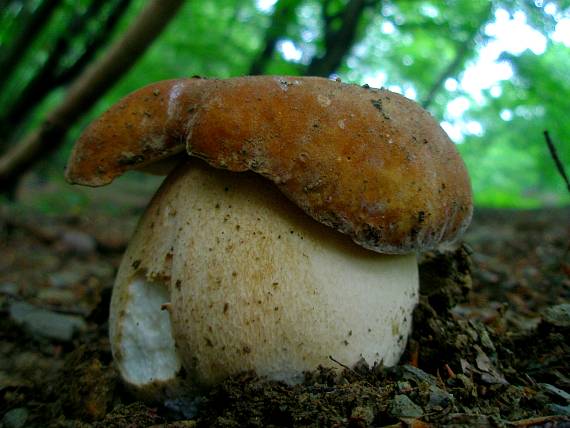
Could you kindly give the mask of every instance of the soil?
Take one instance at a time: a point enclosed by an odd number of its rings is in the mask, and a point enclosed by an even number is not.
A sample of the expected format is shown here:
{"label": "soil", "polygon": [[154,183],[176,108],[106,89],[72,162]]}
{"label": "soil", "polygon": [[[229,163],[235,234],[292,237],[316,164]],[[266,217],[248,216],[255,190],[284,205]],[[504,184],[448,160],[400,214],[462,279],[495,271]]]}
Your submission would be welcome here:
{"label": "soil", "polygon": [[451,252],[424,254],[421,264],[421,302],[414,313],[414,331],[398,367],[368,366],[365,362],[336,371],[319,368],[305,376],[304,384],[292,386],[259,378],[253,373],[243,373],[228,379],[191,403],[162,406],[136,402],[123,387],[113,366],[107,335],[108,307],[114,275],[141,208],[137,207],[118,213],[99,211],[70,215],[44,215],[28,207],[4,204],[0,213],[0,427],[135,427],[162,426],[177,427],[314,426],[337,427],[428,426],[570,427],[570,208],[529,211],[478,210],[463,245]]}

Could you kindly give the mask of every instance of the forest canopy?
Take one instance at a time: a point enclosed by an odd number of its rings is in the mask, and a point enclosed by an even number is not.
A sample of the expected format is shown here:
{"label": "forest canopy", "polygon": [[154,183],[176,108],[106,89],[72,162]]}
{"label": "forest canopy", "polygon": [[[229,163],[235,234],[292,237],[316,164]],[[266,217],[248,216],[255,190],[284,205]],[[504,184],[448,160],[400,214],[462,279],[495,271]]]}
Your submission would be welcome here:
{"label": "forest canopy", "polygon": [[[476,203],[480,206],[525,207],[568,205],[570,196],[545,141],[544,131],[548,131],[562,164],[570,170],[570,78],[570,0],[321,0],[217,0],[213,1],[183,1],[161,33],[113,85],[98,96],[92,107],[78,112],[76,124],[59,137],[63,144],[31,168],[45,180],[60,180],[73,141],[90,120],[126,94],[153,81],[196,75],[221,78],[251,74],[296,75],[319,75],[396,91],[419,102],[439,120],[463,155],[471,175]],[[141,0],[0,0],[0,66],[4,76],[0,83],[0,155],[14,149],[26,135],[42,125],[45,116],[64,100],[69,86],[129,28],[149,2]]]}

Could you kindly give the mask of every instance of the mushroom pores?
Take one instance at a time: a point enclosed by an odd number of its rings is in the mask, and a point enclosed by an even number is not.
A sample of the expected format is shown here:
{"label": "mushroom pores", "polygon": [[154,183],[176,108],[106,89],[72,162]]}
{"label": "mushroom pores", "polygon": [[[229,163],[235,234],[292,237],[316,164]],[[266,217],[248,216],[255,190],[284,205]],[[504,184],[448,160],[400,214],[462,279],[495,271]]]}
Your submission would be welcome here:
{"label": "mushroom pores", "polygon": [[143,396],[157,386],[175,391],[180,381],[180,371],[184,372],[186,388],[209,386],[228,376],[246,370],[254,370],[260,375],[290,383],[302,381],[303,372],[321,365],[340,367],[333,359],[350,367],[363,357],[369,363],[396,364],[403,350],[411,325],[412,312],[418,298],[418,277],[416,255],[384,255],[361,248],[349,238],[313,220],[280,193],[272,183],[253,173],[234,173],[209,167],[202,161],[195,159],[181,165],[168,177],[147,208],[128,247],[116,280],[111,309],[111,342],[113,353],[123,379]]}

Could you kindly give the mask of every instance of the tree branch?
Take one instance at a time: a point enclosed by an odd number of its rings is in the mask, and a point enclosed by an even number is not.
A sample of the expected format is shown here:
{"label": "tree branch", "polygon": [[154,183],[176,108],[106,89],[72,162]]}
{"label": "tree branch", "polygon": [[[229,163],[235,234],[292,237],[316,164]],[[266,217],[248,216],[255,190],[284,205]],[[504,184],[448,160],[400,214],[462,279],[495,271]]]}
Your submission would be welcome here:
{"label": "tree branch", "polygon": [[488,20],[491,10],[492,5],[490,2],[481,15],[476,26],[475,25],[464,41],[458,45],[454,59],[448,65],[440,74],[425,97],[421,102],[422,107],[427,109],[431,104],[447,79],[457,74],[460,68],[473,50],[475,43],[475,39],[479,33],[484,23]]}
{"label": "tree branch", "polygon": [[250,66],[248,74],[253,75],[258,75],[263,73],[274,54],[278,40],[286,33],[287,27],[293,18],[300,0],[279,0],[276,4],[270,23],[265,33],[263,40],[263,47],[259,54],[254,60]]}
{"label": "tree branch", "polygon": [[103,3],[96,0],[92,0],[86,11],[82,13],[76,12],[69,17],[70,25],[63,30],[52,44],[46,60],[35,72],[34,76],[29,80],[11,104],[0,112],[0,135],[2,135],[2,143],[0,147],[5,146],[12,136],[16,134],[19,128],[25,121],[29,112],[43,100],[48,93],[56,87],[55,78],[57,71],[61,67],[61,63],[66,55],[72,40],[82,33],[90,17],[97,14]]}
{"label": "tree branch", "polygon": [[24,57],[27,50],[48,21],[59,3],[59,0],[43,0],[37,8],[25,16],[15,39],[8,46],[0,51],[0,70],[2,70],[2,77],[0,80],[0,91],[2,90],[22,58]]}
{"label": "tree branch", "polygon": [[[127,7],[130,0],[118,0],[110,9],[106,17],[102,17],[102,7],[104,3],[98,0],[94,0],[84,13],[75,13],[71,18],[72,23],[67,32],[59,36],[53,46],[47,59],[37,71],[35,75],[26,85],[10,106],[0,113],[0,134],[5,143],[16,133],[28,117],[30,112],[54,89],[69,82],[81,72],[93,57],[98,49],[112,34],[112,29]],[[68,55],[72,41],[84,33],[92,21],[103,23],[86,43],[82,54],[68,67],[63,67],[63,62]]]}
{"label": "tree branch", "polygon": [[[91,61],[100,47],[104,45],[109,39],[116,25],[128,8],[132,0],[117,0],[112,6],[109,11],[101,26],[87,41],[82,55],[79,56],[74,63],[67,68],[59,72],[55,79],[56,86],[62,85],[74,79]],[[100,17],[95,17],[100,21],[104,19]]]}
{"label": "tree branch", "polygon": [[109,49],[102,57],[84,71],[71,86],[65,98],[47,117],[38,129],[30,133],[19,143],[11,148],[0,160],[0,191],[11,191],[19,176],[47,154],[57,149],[64,141],[64,136],[79,117],[87,112],[103,94],[127,72],[163,30],[184,2],[183,0],[153,0],[148,3],[132,25],[127,30]]}
{"label": "tree branch", "polygon": [[[323,18],[325,25],[325,33],[324,37],[325,47],[325,54],[319,57],[315,56],[307,68],[305,74],[311,75],[328,77],[338,69],[342,61],[353,45],[356,38],[358,24],[363,13],[368,8],[373,7],[379,4],[380,0],[350,0],[340,15],[340,18],[333,18],[326,13],[326,9],[329,2],[323,3]],[[334,19],[341,19],[342,21],[340,26],[337,30],[333,30],[333,23]]]}

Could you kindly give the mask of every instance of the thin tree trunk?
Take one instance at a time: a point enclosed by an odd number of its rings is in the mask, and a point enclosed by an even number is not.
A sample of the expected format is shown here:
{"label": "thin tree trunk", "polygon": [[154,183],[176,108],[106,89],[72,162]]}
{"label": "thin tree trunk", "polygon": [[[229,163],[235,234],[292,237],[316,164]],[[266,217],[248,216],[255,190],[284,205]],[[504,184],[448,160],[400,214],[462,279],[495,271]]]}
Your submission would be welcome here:
{"label": "thin tree trunk", "polygon": [[475,39],[479,33],[482,27],[488,20],[492,5],[489,3],[481,14],[477,24],[467,36],[465,40],[457,48],[455,57],[441,73],[432,86],[426,96],[421,102],[421,104],[426,109],[431,105],[435,98],[435,97],[444,85],[446,80],[451,77],[457,75],[465,61],[473,51],[475,44]]}
{"label": "thin tree trunk", "polygon": [[93,57],[98,48],[111,36],[113,27],[124,12],[130,0],[118,0],[109,12],[108,16],[94,36],[87,41],[84,52],[72,65],[64,69],[61,64],[68,53],[72,40],[82,34],[90,21],[101,21],[100,12],[103,2],[95,0],[83,14],[73,16],[73,24],[66,34],[61,35],[55,43],[46,61],[40,68],[35,75],[27,84],[10,106],[0,113],[0,134],[4,143],[0,146],[6,146],[8,141],[13,137],[25,121],[32,110],[39,105],[46,95],[56,88],[67,83],[77,76]]}
{"label": "thin tree trunk", "polygon": [[[56,84],[61,85],[65,84],[72,80],[91,62],[99,48],[106,44],[112,34],[113,30],[120,19],[124,14],[133,0],[117,0],[111,8],[99,30],[86,42],[83,54],[68,68],[60,72],[56,77]],[[100,16],[99,21],[104,20]]]}
{"label": "thin tree trunk", "polygon": [[2,77],[0,80],[0,91],[2,90],[19,63],[20,59],[24,57],[27,50],[48,21],[54,11],[59,3],[59,0],[43,0],[37,8],[26,16],[15,39],[5,48],[0,53],[0,70],[2,70]]}
{"label": "thin tree trunk", "polygon": [[[363,13],[367,8],[376,6],[380,0],[350,0],[342,12],[337,16],[331,17],[326,15],[327,0],[323,4],[323,13],[325,24],[325,54],[319,57],[314,57],[308,66],[305,74],[310,75],[328,77],[338,69],[343,60],[354,44],[356,37],[358,24]],[[336,31],[333,24],[336,19],[341,19],[341,25]]]}
{"label": "thin tree trunk", "polygon": [[269,26],[266,31],[262,43],[263,47],[259,54],[254,60],[251,65],[248,74],[253,75],[258,75],[263,74],[268,64],[271,60],[275,51],[278,40],[286,33],[287,27],[293,18],[300,0],[279,0],[275,5],[275,9]]}
{"label": "thin tree trunk", "polygon": [[123,36],[114,43],[105,54],[84,72],[71,86],[65,98],[47,117],[37,130],[30,133],[8,151],[0,160],[0,191],[10,192],[20,176],[38,161],[57,149],[63,142],[67,132],[81,115],[85,114],[105,92],[125,74],[163,30],[182,5],[185,0],[151,0]]}

